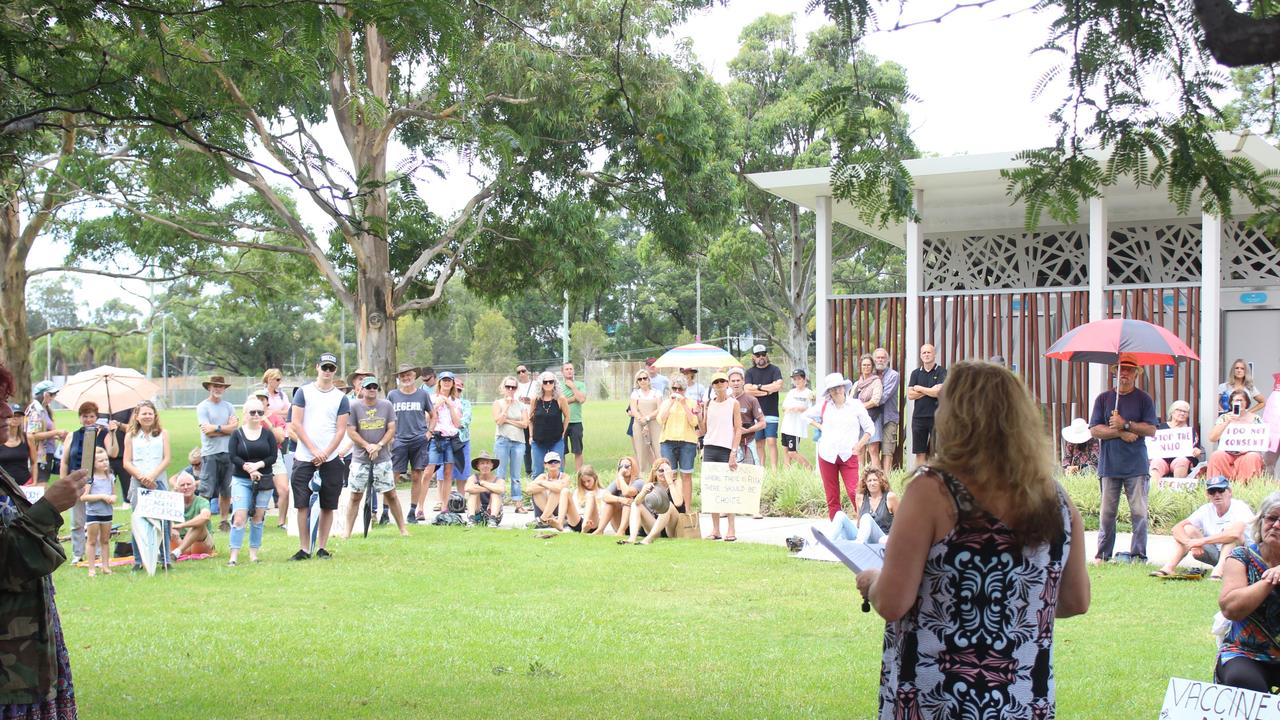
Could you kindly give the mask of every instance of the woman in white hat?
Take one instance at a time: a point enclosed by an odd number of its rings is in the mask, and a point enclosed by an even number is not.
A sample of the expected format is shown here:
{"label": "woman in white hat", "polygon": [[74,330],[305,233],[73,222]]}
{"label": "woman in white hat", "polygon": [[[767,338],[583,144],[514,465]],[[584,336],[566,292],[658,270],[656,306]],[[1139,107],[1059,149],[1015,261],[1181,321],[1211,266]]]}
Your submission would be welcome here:
{"label": "woman in white hat", "polygon": [[[1169,475],[1175,478],[1185,478],[1189,476],[1191,468],[1197,465],[1204,456],[1198,432],[1192,428],[1193,446],[1191,454],[1183,457],[1170,458],[1150,457],[1150,480],[1157,480]],[[1166,422],[1157,424],[1157,431],[1166,429],[1191,427],[1190,421],[1191,405],[1185,400],[1176,400],[1169,405]]]}
{"label": "woman in white hat", "polygon": [[1075,418],[1070,425],[1063,427],[1060,434],[1064,442],[1062,457],[1062,466],[1066,474],[1071,475],[1087,470],[1096,471],[1099,461],[1099,441],[1092,436],[1089,425],[1084,418]]}
{"label": "woman in white hat", "polygon": [[852,396],[853,383],[836,371],[827,375],[823,384],[823,398],[805,414],[810,423],[822,432],[817,444],[819,473],[822,479],[828,512],[828,519],[832,519],[841,508],[840,488],[841,480],[856,513],[858,506],[859,467],[858,456],[866,447],[874,432],[874,424],[862,403]]}

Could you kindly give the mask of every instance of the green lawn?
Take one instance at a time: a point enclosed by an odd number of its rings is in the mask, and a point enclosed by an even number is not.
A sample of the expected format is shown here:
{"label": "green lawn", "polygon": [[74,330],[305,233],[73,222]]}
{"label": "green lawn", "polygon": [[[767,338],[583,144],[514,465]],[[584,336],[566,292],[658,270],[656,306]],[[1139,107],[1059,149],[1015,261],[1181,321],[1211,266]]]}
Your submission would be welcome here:
{"label": "green lawn", "polygon": [[[125,571],[89,580],[83,569],[61,568],[55,576],[84,718],[402,717],[551,717],[611,715],[651,717],[872,717],[875,713],[882,624],[858,611],[852,575],[838,565],[792,560],[781,547],[682,541],[660,542],[652,547],[619,547],[608,539],[565,535],[542,541],[529,531],[415,527],[407,540],[382,527],[370,538],[334,543],[335,561],[282,562],[297,546],[281,531],[269,527],[261,564],[227,568],[220,559],[180,564],[170,575],[148,578]],[[1218,584],[1157,582],[1136,567],[1093,568],[1093,607],[1088,615],[1059,624],[1056,662],[1061,718],[1154,718],[1169,675],[1208,679],[1215,655],[1209,630]],[[586,405],[587,461],[609,468],[629,448],[621,402]],[[797,471],[779,474],[765,490],[781,512],[820,495],[815,476]],[[197,442],[193,410],[169,410],[161,414],[179,456]],[[492,443],[485,405],[475,425],[475,448]],[[75,419],[63,412],[58,426],[71,427]]]}
{"label": "green lawn", "polygon": [[[875,711],[882,623],[858,611],[852,575],[838,565],[789,559],[781,547],[668,540],[651,547],[621,547],[606,538],[565,535],[542,541],[531,532],[421,527],[403,541],[383,527],[370,538],[335,542],[333,561],[282,562],[295,546],[281,531],[268,530],[262,564],[227,568],[218,559],[180,564],[167,576],[118,574],[90,579],[83,569],[61,568],[55,578],[84,718],[402,717],[591,717],[603,714],[648,717],[872,717]],[[1207,679],[1215,655],[1209,625],[1218,584],[1157,582],[1134,567],[1091,569],[1094,591],[1091,613],[1059,624],[1056,661],[1061,718],[1154,718],[1170,675]]]}

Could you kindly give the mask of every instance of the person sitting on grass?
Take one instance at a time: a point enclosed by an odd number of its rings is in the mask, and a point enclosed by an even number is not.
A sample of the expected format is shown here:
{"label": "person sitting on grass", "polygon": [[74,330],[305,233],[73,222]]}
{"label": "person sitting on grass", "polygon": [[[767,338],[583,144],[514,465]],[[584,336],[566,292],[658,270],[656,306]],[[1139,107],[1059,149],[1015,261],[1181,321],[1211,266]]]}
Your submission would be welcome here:
{"label": "person sitting on grass", "polygon": [[80,502],[85,503],[86,521],[86,556],[89,564],[88,575],[92,578],[95,574],[95,559],[99,559],[102,574],[112,574],[110,567],[110,533],[113,517],[113,507],[117,499],[113,491],[114,485],[114,475],[111,471],[109,455],[104,448],[96,448],[91,479],[86,485]]}
{"label": "person sitting on grass", "polygon": [[602,497],[603,504],[600,525],[601,531],[611,524],[615,527],[615,535],[621,536],[626,535],[630,517],[630,509],[635,497],[644,484],[643,478],[638,477],[638,463],[632,456],[624,456],[619,461],[617,472],[614,480],[605,490]]}
{"label": "person sitting on grass", "polygon": [[492,528],[499,528],[503,512],[503,501],[506,484],[503,478],[498,477],[495,473],[501,462],[487,451],[481,451],[470,463],[474,473],[467,479],[464,491],[466,498],[466,514],[464,520],[468,525],[483,523]]}
{"label": "person sitting on grass", "polygon": [[558,452],[550,451],[543,456],[544,471],[529,483],[526,494],[531,498],[537,518],[537,527],[549,527],[558,509],[560,493],[569,486],[569,477],[562,473],[562,461]]}
{"label": "person sitting on grass", "polygon": [[854,523],[841,509],[832,520],[832,530],[831,537],[867,544],[886,544],[898,505],[898,496],[892,491],[887,475],[879,467],[866,469],[862,479],[862,493],[855,505],[855,513],[858,517],[858,522]]}
{"label": "person sitting on grass", "polygon": [[1071,424],[1062,428],[1061,435],[1063,440],[1062,453],[1062,467],[1066,475],[1073,475],[1087,471],[1096,473],[1099,463],[1100,441],[1092,436],[1088,423],[1084,418],[1075,418]]}
{"label": "person sitting on grass", "polygon": [[[668,528],[673,528],[679,514],[684,512],[685,506],[681,486],[669,461],[660,457],[651,469],[649,481],[643,485],[631,507],[630,530],[629,539],[620,540],[618,544],[633,544],[650,545],[658,536],[674,537]],[[637,543],[638,533],[642,529],[646,532],[645,538]]]}
{"label": "person sitting on grass", "polygon": [[175,477],[173,481],[174,490],[182,494],[184,503],[184,521],[171,525],[171,543],[178,542],[173,552],[175,559],[187,555],[206,555],[215,552],[211,537],[212,526],[209,500],[196,494],[196,481],[192,475],[185,471]]}
{"label": "person sitting on grass", "polygon": [[560,494],[558,515],[550,521],[553,527],[562,530],[567,529],[582,533],[602,534],[604,527],[600,522],[602,511],[601,491],[598,475],[590,464],[583,466],[577,475],[575,487],[564,489]]}
{"label": "person sitting on grass", "polygon": [[1189,552],[1194,559],[1214,568],[1210,576],[1214,579],[1221,579],[1225,563],[1232,550],[1246,542],[1246,527],[1253,519],[1253,513],[1246,502],[1233,498],[1229,480],[1222,476],[1215,476],[1206,486],[1207,503],[1203,504],[1187,518],[1177,523],[1171,533],[1175,543],[1175,552],[1162,568],[1149,574],[1154,577],[1168,577],[1176,574],[1178,564]]}
{"label": "person sitting on grass", "polygon": [[1220,646],[1213,682],[1263,693],[1271,693],[1273,687],[1280,685],[1280,646],[1275,639],[1280,632],[1280,594],[1275,591],[1280,582],[1280,493],[1272,493],[1261,502],[1258,513],[1251,523],[1251,534],[1255,544],[1237,547],[1231,551],[1223,568],[1223,581],[1218,602],[1221,613],[1231,624]]}

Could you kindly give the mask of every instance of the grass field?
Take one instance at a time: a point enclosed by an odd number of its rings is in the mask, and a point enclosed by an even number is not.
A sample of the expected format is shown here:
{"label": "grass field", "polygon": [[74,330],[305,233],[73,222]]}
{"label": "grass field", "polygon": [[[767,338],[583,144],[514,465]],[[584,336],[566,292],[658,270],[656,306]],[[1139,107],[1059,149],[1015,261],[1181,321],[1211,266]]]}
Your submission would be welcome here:
{"label": "grass field", "polygon": [[[533,718],[611,715],[650,717],[873,717],[875,710],[882,622],[858,612],[852,575],[838,565],[791,560],[781,547],[673,541],[646,547],[619,547],[606,538],[565,535],[542,541],[529,532],[420,527],[403,540],[384,530],[334,544],[335,560],[284,563],[294,545],[279,531],[269,531],[261,564],[230,569],[217,560],[178,564],[168,577],[125,574],[94,578],[65,566],[55,574],[83,718],[402,717]],[[1215,651],[1208,629],[1218,586],[1210,583],[1160,583],[1134,567],[1091,569],[1095,597],[1089,615],[1060,622],[1056,654],[1060,717],[1119,718],[1155,717],[1169,675],[1207,679]]]}
{"label": "grass field", "polygon": [[[415,527],[407,540],[382,527],[369,537],[333,542],[333,561],[282,562],[297,546],[283,532],[269,527],[261,564],[227,568],[220,559],[178,564],[167,577],[124,573],[89,579],[83,569],[63,567],[54,575],[83,718],[399,717],[532,718],[609,715],[685,718],[825,717],[868,718],[875,714],[883,623],[858,611],[852,575],[839,565],[793,560],[780,547],[684,541],[660,542],[651,547],[619,547],[609,539],[568,535],[539,540],[532,531]],[[1217,584],[1160,582],[1146,577],[1146,567],[1092,567],[1093,605],[1088,615],[1058,624],[1056,658],[1060,717],[1135,719],[1157,715],[1168,676],[1208,679],[1216,651],[1208,627],[1216,605]],[[587,405],[588,461],[608,466],[627,449],[621,403]],[[195,444],[192,410],[162,413],[178,453]],[[491,438],[490,423],[475,423],[477,448]],[[802,473],[789,473],[779,483],[817,482]],[[73,418],[61,415],[58,426],[70,428]],[[617,421],[616,432],[596,431]]]}

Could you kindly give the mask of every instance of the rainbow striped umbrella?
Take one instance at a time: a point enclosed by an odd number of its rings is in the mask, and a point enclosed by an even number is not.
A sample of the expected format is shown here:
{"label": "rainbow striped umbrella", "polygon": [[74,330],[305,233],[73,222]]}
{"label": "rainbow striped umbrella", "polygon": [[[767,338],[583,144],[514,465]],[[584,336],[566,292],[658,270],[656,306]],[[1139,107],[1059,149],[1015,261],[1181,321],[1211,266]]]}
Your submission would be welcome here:
{"label": "rainbow striped umbrella", "polygon": [[741,367],[742,363],[730,353],[721,348],[701,343],[692,343],[672,348],[655,361],[655,367],[676,369],[683,368],[710,368]]}

